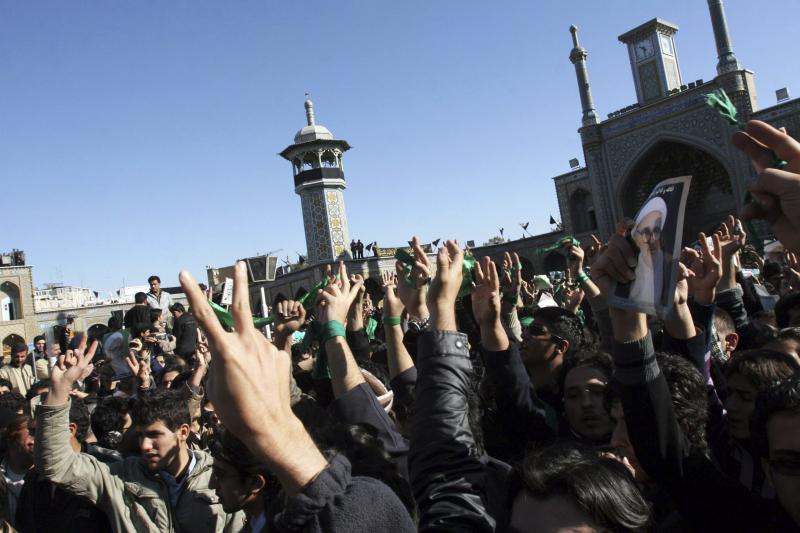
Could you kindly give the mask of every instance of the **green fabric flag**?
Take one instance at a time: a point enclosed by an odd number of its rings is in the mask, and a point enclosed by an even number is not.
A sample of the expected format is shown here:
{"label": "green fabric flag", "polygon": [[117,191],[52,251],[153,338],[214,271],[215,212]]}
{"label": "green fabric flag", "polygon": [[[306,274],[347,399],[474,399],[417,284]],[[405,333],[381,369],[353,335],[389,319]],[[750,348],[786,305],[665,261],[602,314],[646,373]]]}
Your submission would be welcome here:
{"label": "green fabric flag", "polygon": [[457,297],[462,297],[470,293],[472,289],[475,285],[474,280],[474,274],[476,259],[471,253],[467,252],[464,256],[462,266],[462,275],[463,277],[461,286]]}
{"label": "green fabric flag", "polygon": [[373,341],[375,338],[375,333],[378,325],[378,321],[371,317],[369,317],[365,330],[367,336],[370,341]]}
{"label": "green fabric flag", "polygon": [[545,247],[538,248],[537,251],[538,254],[546,254],[564,247],[566,241],[569,241],[570,246],[579,246],[581,245],[580,241],[573,236],[569,235],[561,239],[555,243]]}
{"label": "green fabric flag", "polygon": [[[230,312],[224,308],[210,300],[208,302],[221,324],[228,332],[234,328],[234,321]],[[260,329],[266,325],[272,324],[273,320],[273,317],[253,317],[253,324],[256,329]]]}
{"label": "green fabric flag", "polygon": [[[747,124],[738,118],[738,111],[724,90],[720,88],[712,92],[705,95],[706,104],[718,112],[723,119],[740,130],[744,130]],[[784,168],[788,163],[782,160],[773,151],[773,166],[776,168]]]}
{"label": "green fabric flag", "polygon": [[408,286],[415,286],[411,278],[411,273],[415,265],[415,258],[403,249],[397,249],[395,255],[395,259],[403,264],[403,279]]}

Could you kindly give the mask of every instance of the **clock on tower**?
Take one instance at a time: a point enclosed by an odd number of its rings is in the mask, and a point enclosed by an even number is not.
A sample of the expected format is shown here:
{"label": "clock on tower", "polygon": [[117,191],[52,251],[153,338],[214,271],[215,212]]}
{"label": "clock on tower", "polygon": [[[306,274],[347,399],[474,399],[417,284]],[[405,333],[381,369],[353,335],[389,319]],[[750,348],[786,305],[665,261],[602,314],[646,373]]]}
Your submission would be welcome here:
{"label": "clock on tower", "polygon": [[674,36],[678,29],[676,25],[659,18],[655,18],[620,36],[619,40],[628,46],[629,55],[639,104],[646,105],[666,96],[672,90],[680,87],[682,83],[677,55],[674,40]]}

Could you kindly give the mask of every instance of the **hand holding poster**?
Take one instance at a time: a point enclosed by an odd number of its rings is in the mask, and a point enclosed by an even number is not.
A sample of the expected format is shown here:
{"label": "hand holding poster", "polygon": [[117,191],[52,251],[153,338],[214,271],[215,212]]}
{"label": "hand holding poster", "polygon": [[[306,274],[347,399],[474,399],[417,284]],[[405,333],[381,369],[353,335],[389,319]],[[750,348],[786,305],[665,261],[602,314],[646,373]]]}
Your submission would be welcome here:
{"label": "hand holding poster", "polygon": [[657,184],[635,217],[629,236],[638,251],[634,280],[626,284],[617,284],[612,288],[608,301],[610,306],[636,311],[664,318],[672,309],[677,276],[686,203],[692,176],[685,176],[665,180]]}

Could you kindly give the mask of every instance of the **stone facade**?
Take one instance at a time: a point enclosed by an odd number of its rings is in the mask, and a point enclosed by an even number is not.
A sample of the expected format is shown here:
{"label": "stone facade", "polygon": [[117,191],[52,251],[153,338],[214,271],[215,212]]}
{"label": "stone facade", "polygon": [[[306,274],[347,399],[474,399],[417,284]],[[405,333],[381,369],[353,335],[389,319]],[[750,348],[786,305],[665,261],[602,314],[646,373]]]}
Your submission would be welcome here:
{"label": "stone facade", "polygon": [[[34,290],[31,266],[13,266],[11,267],[0,267],[0,301],[5,307],[4,314],[0,316],[0,342],[2,342],[2,354],[4,358],[10,354],[10,347],[14,342],[23,341],[29,343],[38,332],[34,304]],[[7,316],[13,319],[3,319]]]}

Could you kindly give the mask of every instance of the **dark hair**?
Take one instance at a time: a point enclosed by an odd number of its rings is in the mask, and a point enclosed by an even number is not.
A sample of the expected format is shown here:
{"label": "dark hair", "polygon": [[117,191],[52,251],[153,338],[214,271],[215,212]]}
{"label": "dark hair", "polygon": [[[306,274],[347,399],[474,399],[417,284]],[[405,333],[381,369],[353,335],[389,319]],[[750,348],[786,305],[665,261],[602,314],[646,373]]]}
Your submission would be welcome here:
{"label": "dark hair", "polygon": [[520,467],[512,475],[512,482],[509,497],[513,500],[521,490],[526,490],[539,500],[556,495],[568,498],[600,527],[614,532],[633,531],[646,531],[650,520],[650,509],[640,493],[628,469],[616,459],[604,457],[571,446],[555,445],[539,450],[527,456]]}
{"label": "dark hair", "polygon": [[153,282],[154,281],[158,281],[160,285],[161,281],[161,280],[159,276],[155,275],[151,275],[148,279],[148,284]]}
{"label": "dark hair", "polygon": [[725,374],[728,379],[734,375],[739,374],[746,378],[756,389],[763,390],[779,380],[789,377],[800,370],[800,364],[791,356],[782,352],[765,349],[758,349],[735,353],[731,358],[726,369]]}
{"label": "dark hair", "polygon": [[800,416],[800,376],[795,375],[760,391],[755,402],[755,407],[750,421],[751,427],[751,439],[760,457],[769,457],[769,445],[766,426],[771,416],[781,412],[788,412]]}
{"label": "dark hair", "polygon": [[535,322],[544,322],[552,334],[563,338],[569,342],[569,347],[567,354],[583,345],[583,336],[581,323],[577,316],[573,313],[565,309],[558,307],[546,307],[535,310],[534,317]]}
{"label": "dark hair", "polygon": [[109,319],[107,323],[109,330],[114,331],[121,329],[122,325],[122,324],[121,320],[117,317],[112,315]]}
{"label": "dark hair", "polygon": [[137,304],[143,304],[147,302],[147,294],[143,292],[136,292],[134,298],[134,303]]}
{"label": "dark hair", "polygon": [[81,443],[85,440],[90,424],[90,414],[88,408],[83,400],[79,398],[72,398],[70,406],[69,417],[69,423],[76,425],[76,440]]}
{"label": "dark hair", "polygon": [[793,291],[782,297],[777,303],[774,309],[777,325],[780,328],[784,328],[790,326],[790,315],[791,311],[800,307],[800,291]]}
{"label": "dark hair", "polygon": [[34,391],[41,389],[50,389],[52,385],[52,381],[48,378],[44,378],[34,383],[29,387],[25,397],[29,401],[38,394]]}
{"label": "dark hair", "polygon": [[719,306],[714,308],[713,323],[716,330],[720,336],[720,340],[724,340],[725,335],[736,332],[735,324],[730,314]]}
{"label": "dark hair", "polygon": [[178,312],[185,313],[185,307],[180,302],[176,302],[169,307],[170,312]]}
{"label": "dark hair", "polygon": [[41,335],[38,335],[34,337],[33,342],[34,345],[41,340],[46,342],[46,340],[45,336]]}
{"label": "dark hair", "polygon": [[680,355],[665,353],[656,353],[657,363],[665,377],[669,388],[675,417],[693,449],[702,453],[707,452],[706,429],[708,414],[706,385],[702,375],[690,362]]}
{"label": "dark hair", "polygon": [[156,322],[161,316],[163,311],[159,308],[152,308],[149,310],[149,314],[150,322],[152,323]]}
{"label": "dark hair", "polygon": [[564,392],[564,384],[567,374],[572,370],[576,368],[585,366],[594,368],[604,373],[610,381],[613,372],[612,359],[608,353],[600,351],[585,349],[579,349],[574,351],[571,350],[564,358],[559,378],[559,390]]}
{"label": "dark hair", "polygon": [[9,380],[1,378],[0,379],[0,387],[6,387],[10,390],[14,389],[12,384]]}
{"label": "dark hair", "polygon": [[153,327],[151,323],[140,322],[134,324],[132,328],[133,338],[140,338],[143,333],[152,329]]}
{"label": "dark hair", "polygon": [[147,426],[156,422],[163,422],[166,427],[172,431],[177,430],[182,424],[191,424],[191,416],[187,397],[179,391],[173,391],[169,389],[157,389],[146,396],[140,397],[133,406],[131,413],[134,424],[140,427]]}
{"label": "dark hair", "polygon": [[0,396],[0,409],[5,408],[10,410],[16,413],[21,410],[26,410],[27,404],[25,397],[19,392],[15,390],[11,390],[11,391]]}
{"label": "dark hair", "polygon": [[28,414],[15,414],[11,418],[7,420],[6,424],[0,428],[0,454],[5,455],[8,451],[12,442],[17,438],[17,436],[21,429],[29,427],[32,420]]}
{"label": "dark hair", "polygon": [[183,373],[187,368],[186,362],[178,356],[173,355],[169,355],[165,357],[163,369],[161,375],[167,372],[173,372]]}
{"label": "dark hair", "polygon": [[91,415],[91,428],[100,445],[107,448],[114,449],[118,446],[122,439],[125,421],[125,417],[130,411],[129,399],[118,397],[110,396],[100,400]]}

